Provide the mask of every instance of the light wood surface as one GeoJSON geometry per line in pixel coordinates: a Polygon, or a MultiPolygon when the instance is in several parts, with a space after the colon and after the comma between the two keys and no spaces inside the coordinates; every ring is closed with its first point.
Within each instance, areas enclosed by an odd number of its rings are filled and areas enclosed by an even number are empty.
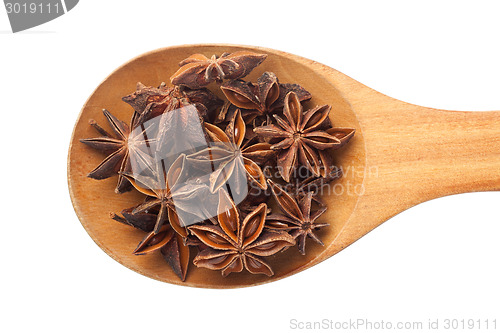
{"type": "Polygon", "coordinates": [[[156,50],[136,58],[114,71],[92,94],[84,106],[75,126],[68,156],[68,182],[73,205],[80,221],[94,241],[109,255],[127,267],[147,276],[161,281],[195,287],[220,288],[242,287],[269,282],[297,273],[334,255],[391,217],[417,204],[438,197],[466,192],[500,190],[500,112],[464,112],[439,110],[413,105],[390,98],[329,67],[307,59],[271,49],[231,45],[187,45],[156,50]],[[178,62],[194,53],[209,55],[248,50],[269,54],[268,59],[245,79],[255,80],[263,71],[274,71],[283,83],[299,83],[311,92],[313,97],[308,106],[327,104],[332,106],[332,121],[336,127],[355,127],[357,132],[350,144],[335,154],[335,160],[344,170],[345,176],[336,183],[331,194],[321,197],[329,208],[320,220],[331,224],[319,234],[325,243],[324,247],[307,242],[307,255],[301,256],[295,247],[268,260],[276,272],[272,278],[242,273],[223,278],[220,273],[191,266],[186,281],[181,282],[159,255],[135,256],[131,253],[144,234],[110,219],[108,214],[135,205],[143,196],[134,192],[118,195],[113,192],[116,181],[115,177],[100,182],[85,177],[104,157],[80,143],[78,139],[98,136],[87,122],[92,118],[108,129],[100,109],[106,108],[123,120],[129,121],[133,110],[120,99],[134,90],[137,82],[155,86],[168,81],[171,74],[176,71],[178,62]]]}

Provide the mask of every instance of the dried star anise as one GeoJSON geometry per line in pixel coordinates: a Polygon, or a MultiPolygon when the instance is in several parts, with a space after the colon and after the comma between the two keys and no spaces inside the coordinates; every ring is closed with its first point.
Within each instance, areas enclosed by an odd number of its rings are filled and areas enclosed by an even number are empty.
{"type": "Polygon", "coordinates": [[[235,79],[243,77],[247,75],[264,60],[266,59],[267,55],[244,51],[239,51],[231,54],[225,53],[218,58],[214,55],[208,59],[205,55],[199,54],[192,55],[180,63],[181,68],[170,78],[173,85],[183,85],[193,89],[197,89],[206,86],[213,81],[221,82],[225,79],[235,79]]]}
{"type": "Polygon", "coordinates": [[[261,204],[241,221],[237,208],[226,192],[221,190],[219,194],[218,220],[220,225],[195,225],[188,228],[203,243],[209,247],[197,254],[193,261],[196,266],[216,270],[222,270],[222,275],[226,276],[234,272],[241,272],[244,268],[254,274],[263,274],[270,276],[274,274],[272,268],[264,261],[262,257],[270,256],[295,243],[292,237],[284,231],[276,232],[264,231],[264,226],[266,215],[266,204],[261,204]]]}
{"type": "Polygon", "coordinates": [[[301,254],[305,254],[306,237],[310,237],[319,244],[323,246],[323,243],[314,232],[317,229],[328,226],[328,223],[317,223],[316,220],[328,209],[322,205],[318,210],[311,212],[313,193],[309,191],[302,199],[298,200],[284,190],[278,185],[271,180],[267,180],[280,209],[285,215],[274,213],[268,216],[266,220],[266,227],[273,230],[287,230],[297,240],[298,248],[301,254]]]}
{"type": "Polygon", "coordinates": [[[189,247],[183,243],[182,237],[173,230],[170,225],[164,225],[156,235],[153,231],[157,218],[157,214],[146,212],[133,213],[134,208],[130,208],[122,211],[123,218],[115,214],[110,215],[115,220],[134,227],[148,233],[133,252],[133,254],[142,255],[157,251],[161,252],[162,256],[172,269],[177,276],[183,281],[185,280],[189,263],[189,247]]]}
{"type": "MultiPolygon", "coordinates": [[[[170,166],[167,171],[165,165],[162,161],[145,163],[151,173],[145,175],[129,174],[124,174],[127,178],[138,191],[153,198],[138,206],[131,212],[135,214],[143,212],[156,208],[160,208],[157,217],[153,233],[159,233],[164,223],[168,221],[173,229],[181,236],[186,237],[187,233],[185,226],[189,224],[189,221],[185,221],[181,216],[186,216],[194,213],[198,210],[194,201],[195,197],[203,195],[203,185],[193,185],[185,183],[187,176],[184,171],[186,160],[184,155],[180,155],[170,166]]],[[[203,216],[203,212],[197,214],[203,216]]]]}
{"type": "MultiPolygon", "coordinates": [[[[81,139],[80,142],[109,155],[93,170],[88,175],[88,177],[99,180],[108,178],[114,175],[118,174],[118,181],[115,192],[122,193],[131,189],[130,183],[123,177],[122,173],[129,172],[131,168],[130,159],[130,153],[135,152],[142,149],[151,142],[144,134],[146,130],[135,131],[131,131],[130,127],[124,122],[119,120],[108,111],[104,109],[103,113],[116,136],[116,138],[108,133],[93,120],[90,124],[104,137],[84,139],[81,139]]],[[[132,128],[138,126],[137,117],[137,113],[134,113],[131,122],[132,128]]]]}
{"type": "Polygon", "coordinates": [[[146,86],[139,82],[135,92],[122,98],[122,100],[131,105],[137,113],[141,115],[141,122],[160,115],[167,110],[173,110],[189,104],[193,104],[205,121],[210,121],[214,119],[216,109],[224,103],[209,90],[204,88],[193,90],[186,87],[167,87],[164,83],[157,88],[146,86]]]}
{"type": "Polygon", "coordinates": [[[289,182],[292,171],[295,170],[299,162],[306,167],[316,176],[320,176],[322,164],[320,161],[321,155],[317,152],[331,148],[340,148],[350,140],[354,134],[354,129],[323,128],[325,121],[328,117],[330,110],[328,105],[319,106],[304,112],[300,101],[294,92],[289,92],[285,98],[284,113],[285,119],[282,118],[275,114],[274,117],[276,119],[278,126],[273,124],[254,128],[255,133],[261,137],[279,141],[270,148],[278,151],[277,162],[281,176],[285,181],[289,182]]]}
{"type": "Polygon", "coordinates": [[[277,77],[273,72],[264,72],[258,79],[256,84],[240,80],[234,80],[226,82],[221,86],[221,90],[229,101],[237,107],[242,109],[242,115],[246,123],[250,123],[255,117],[260,116],[277,109],[283,106],[285,97],[288,93],[293,91],[301,102],[311,98],[311,94],[299,85],[295,84],[280,84],[277,77]]]}
{"type": "Polygon", "coordinates": [[[329,225],[318,221],[327,208],[320,196],[331,182],[342,176],[342,169],[335,167],[333,151],[347,144],[354,135],[355,129],[333,127],[329,117],[330,107],[325,105],[304,111],[302,104],[313,97],[304,87],[294,83],[281,83],[272,71],[263,72],[254,83],[242,79],[267,58],[267,54],[240,51],[209,57],[196,53],[178,63],[180,68],[170,79],[173,86],[168,88],[164,82],[154,87],[138,83],[134,92],[121,99],[135,110],[129,126],[107,111],[103,111],[112,131],[108,132],[91,119],[90,124],[102,137],[80,140],[85,144],[108,155],[88,176],[95,179],[103,179],[118,174],[117,192],[134,189],[145,195],[143,202],[122,210],[120,215],[111,213],[112,219],[145,232],[145,236],[132,253],[138,255],[153,253],[161,255],[179,278],[184,282],[190,263],[190,247],[197,253],[193,261],[194,266],[221,271],[223,276],[242,271],[270,276],[275,273],[264,259],[297,244],[300,253],[305,254],[306,240],[310,238],[322,245],[318,230],[329,225]],[[269,205],[272,196],[278,207],[272,210],[269,205]]]}
{"type": "Polygon", "coordinates": [[[205,128],[213,143],[210,147],[189,156],[188,158],[198,163],[213,163],[217,165],[217,170],[210,175],[210,190],[214,193],[218,191],[227,181],[231,176],[235,175],[239,179],[243,179],[237,175],[240,173],[244,173],[262,189],[266,189],[267,185],[264,175],[260,167],[257,163],[263,163],[273,156],[274,152],[270,149],[271,145],[267,143],[257,143],[249,145],[243,145],[246,127],[239,110],[234,115],[224,132],[219,127],[205,122],[205,128]]]}
{"type": "Polygon", "coordinates": [[[150,103],[156,102],[160,102],[170,97],[173,89],[168,87],[162,83],[158,88],[154,87],[146,86],[140,82],[138,82],[136,87],[136,91],[128,95],[123,97],[122,100],[132,106],[135,112],[142,114],[146,108],[150,103]]]}

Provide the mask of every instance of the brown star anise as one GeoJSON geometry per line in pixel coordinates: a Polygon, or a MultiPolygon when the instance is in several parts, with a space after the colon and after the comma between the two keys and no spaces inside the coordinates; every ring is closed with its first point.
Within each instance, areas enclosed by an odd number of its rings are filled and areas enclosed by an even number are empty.
{"type": "MultiPolygon", "coordinates": [[[[124,175],[138,191],[152,198],[138,206],[131,212],[135,214],[148,211],[155,208],[159,209],[153,233],[159,233],[163,225],[168,221],[175,232],[184,237],[188,236],[185,226],[190,224],[192,221],[187,221],[182,218],[192,214],[198,213],[202,221],[205,213],[201,211],[198,203],[203,194],[204,190],[203,185],[191,184],[186,182],[188,176],[185,171],[185,167],[186,159],[183,153],[171,164],[167,171],[163,160],[154,162],[150,160],[145,162],[146,175],[130,173],[124,175]]],[[[149,156],[146,155],[142,157],[146,161],[149,156]]]]}
{"type": "Polygon", "coordinates": [[[193,89],[197,89],[206,86],[213,81],[221,82],[225,79],[235,79],[243,77],[247,75],[264,60],[266,59],[267,55],[244,51],[239,51],[231,54],[225,53],[218,58],[214,55],[209,58],[202,54],[194,54],[184,60],[179,64],[182,67],[170,78],[173,85],[183,85],[193,89]]]}
{"type": "Polygon", "coordinates": [[[242,109],[242,115],[248,125],[255,117],[260,116],[277,109],[283,106],[285,97],[289,92],[293,91],[301,102],[311,98],[311,94],[306,90],[297,84],[280,84],[277,77],[273,72],[264,72],[258,79],[256,84],[240,80],[234,80],[226,82],[221,86],[221,90],[229,101],[237,107],[242,109]]]}
{"type": "Polygon", "coordinates": [[[172,88],[168,87],[163,83],[158,88],[146,86],[139,82],[135,92],[121,99],[131,105],[137,113],[141,115],[142,122],[160,115],[167,110],[173,110],[191,104],[195,106],[201,116],[206,121],[210,121],[214,119],[216,109],[224,103],[209,90],[204,88],[193,90],[186,87],[182,87],[176,86],[172,88]]]}
{"type": "MultiPolygon", "coordinates": [[[[246,128],[245,124],[238,109],[234,115],[227,127],[225,131],[214,125],[205,122],[205,128],[209,136],[213,142],[211,146],[197,153],[192,154],[187,158],[199,163],[212,163],[218,166],[216,170],[210,175],[210,190],[214,193],[218,191],[234,174],[240,180],[239,173],[244,173],[262,189],[266,189],[267,185],[264,175],[260,166],[256,163],[263,163],[273,156],[274,152],[270,149],[271,145],[268,143],[257,143],[249,145],[243,144],[245,136],[246,128]]],[[[241,186],[246,186],[246,184],[240,184],[241,186]]]]}
{"type": "Polygon", "coordinates": [[[281,176],[285,181],[290,182],[291,173],[298,167],[298,162],[305,166],[316,176],[320,176],[322,164],[320,161],[321,155],[317,152],[331,148],[339,148],[346,144],[352,137],[355,131],[354,129],[332,128],[324,128],[325,122],[328,117],[331,108],[327,105],[319,106],[304,112],[298,96],[293,92],[289,92],[285,98],[284,112],[285,119],[275,114],[274,117],[277,122],[278,126],[273,124],[254,128],[255,133],[261,137],[279,141],[272,145],[271,149],[278,150],[277,162],[281,176]]]}
{"type": "MultiPolygon", "coordinates": [[[[81,139],[80,142],[109,155],[93,170],[87,176],[94,179],[105,179],[118,174],[118,181],[115,192],[122,193],[131,189],[130,183],[124,178],[122,174],[130,171],[131,167],[130,160],[130,154],[139,151],[152,142],[145,134],[146,129],[131,131],[128,125],[114,116],[108,111],[104,109],[103,113],[116,136],[116,138],[111,135],[98,125],[95,121],[91,120],[90,124],[104,137],[97,138],[81,139]]],[[[134,112],[131,122],[132,128],[138,127],[137,114],[134,112]]]]}
{"type": "Polygon", "coordinates": [[[310,237],[320,245],[324,245],[315,233],[315,230],[330,225],[327,223],[317,223],[316,220],[327,210],[326,206],[321,206],[318,210],[311,212],[313,192],[308,192],[302,199],[298,200],[284,190],[277,184],[271,180],[267,180],[280,209],[285,215],[274,213],[268,216],[266,220],[266,227],[272,230],[286,230],[290,232],[291,236],[297,240],[299,250],[301,254],[305,254],[306,237],[310,237]]]}
{"type": "Polygon", "coordinates": [[[139,244],[133,253],[137,255],[145,255],[159,250],[165,260],[173,270],[176,275],[183,281],[185,280],[189,263],[189,247],[184,244],[182,237],[173,230],[170,225],[164,225],[156,235],[153,231],[156,222],[157,214],[146,212],[133,213],[134,208],[130,208],[122,211],[123,217],[111,213],[111,217],[115,220],[134,227],[148,233],[139,244]]]}
{"type": "Polygon", "coordinates": [[[222,190],[219,192],[218,217],[219,225],[195,225],[188,228],[191,232],[208,247],[197,254],[193,261],[196,266],[216,270],[222,270],[222,275],[226,276],[233,272],[241,272],[244,268],[254,274],[263,274],[270,276],[274,274],[272,268],[261,258],[274,254],[295,243],[292,237],[284,231],[273,232],[264,230],[264,226],[267,208],[266,204],[261,204],[241,221],[238,211],[234,203],[226,192],[222,190]]]}

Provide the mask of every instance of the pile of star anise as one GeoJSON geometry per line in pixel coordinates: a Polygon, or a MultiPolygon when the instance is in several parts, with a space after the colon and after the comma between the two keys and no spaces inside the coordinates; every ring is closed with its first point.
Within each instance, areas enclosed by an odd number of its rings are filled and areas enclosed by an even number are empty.
{"type": "Polygon", "coordinates": [[[195,266],[221,271],[223,276],[244,270],[257,274],[273,275],[273,271],[264,258],[298,245],[298,250],[304,255],[307,237],[322,245],[316,231],[329,225],[320,219],[326,208],[316,196],[322,188],[341,176],[341,170],[332,164],[332,151],[345,145],[354,135],[354,129],[334,128],[329,120],[330,106],[324,105],[304,110],[302,103],[312,98],[311,94],[298,84],[280,82],[273,72],[265,72],[253,83],[241,79],[264,61],[268,55],[240,51],[209,58],[201,54],[195,54],[180,62],[180,69],[170,78],[172,86],[147,87],[138,82],[136,91],[122,99],[134,109],[130,125],[118,119],[106,110],[102,110],[113,132],[108,132],[91,119],[90,124],[102,136],[80,141],[108,156],[87,176],[94,179],[103,179],[117,175],[118,181],[115,192],[121,193],[134,189],[146,195],[144,201],[111,216],[115,220],[144,231],[146,235],[133,252],[137,255],[160,253],[181,280],[185,280],[192,252],[196,253],[193,260],[195,266]],[[276,209],[268,206],[274,201],[276,209]]]}

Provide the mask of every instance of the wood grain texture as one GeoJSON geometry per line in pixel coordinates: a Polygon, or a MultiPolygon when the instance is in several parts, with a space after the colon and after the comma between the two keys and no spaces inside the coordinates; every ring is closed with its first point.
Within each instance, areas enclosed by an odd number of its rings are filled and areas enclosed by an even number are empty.
{"type": "Polygon", "coordinates": [[[379,93],[335,70],[313,61],[283,52],[262,48],[231,45],[187,45],[156,50],[132,60],[115,71],[96,89],[84,106],[76,123],[68,156],[68,183],[73,204],[80,221],[94,241],[109,255],[124,265],[142,274],[161,281],[195,287],[222,288],[244,287],[273,281],[301,271],[330,257],[355,241],[391,217],[417,204],[435,198],[464,192],[500,190],[500,112],[460,112],[431,109],[402,102],[379,93]],[[243,273],[222,278],[219,272],[190,267],[186,282],[180,282],[160,256],[133,256],[132,251],[143,236],[141,232],[115,222],[109,218],[109,212],[118,212],[137,203],[143,197],[135,192],[119,195],[113,192],[116,178],[98,181],[87,178],[86,174],[104,158],[79,142],[78,139],[97,136],[87,122],[92,118],[102,124],[106,123],[100,109],[106,108],[123,120],[129,121],[133,110],[120,99],[134,90],[138,80],[147,85],[158,85],[178,69],[177,63],[193,53],[202,53],[208,56],[239,50],[249,50],[268,54],[269,58],[246,79],[254,80],[264,71],[274,71],[283,83],[299,83],[314,94],[307,107],[324,104],[332,105],[331,119],[335,126],[355,127],[357,132],[350,144],[335,154],[334,159],[346,174],[322,198],[329,208],[320,221],[330,223],[330,227],[322,230],[321,237],[326,245],[322,247],[308,242],[307,255],[302,256],[293,248],[268,260],[276,273],[271,278],[243,273]]]}

